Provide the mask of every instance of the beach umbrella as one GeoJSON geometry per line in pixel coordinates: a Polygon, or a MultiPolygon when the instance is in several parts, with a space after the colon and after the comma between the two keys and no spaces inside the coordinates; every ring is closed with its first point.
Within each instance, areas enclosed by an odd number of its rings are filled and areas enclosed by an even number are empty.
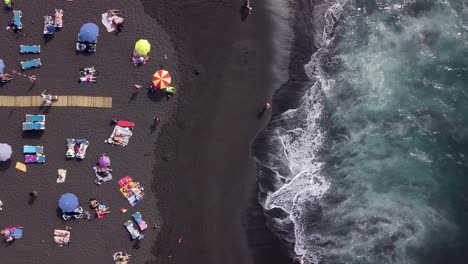
{"type": "Polygon", "coordinates": [[[66,193],[61,196],[58,203],[61,210],[66,213],[73,212],[79,205],[78,199],[74,194],[70,193],[66,193]]]}
{"type": "Polygon", "coordinates": [[[12,153],[12,149],[10,145],[3,143],[1,143],[0,146],[0,161],[8,161],[6,160],[10,159],[12,153]]]}
{"type": "Polygon", "coordinates": [[[99,162],[99,167],[104,168],[108,167],[109,165],[110,167],[110,158],[108,156],[102,155],[99,159],[98,164],[99,162]]]}
{"type": "Polygon", "coordinates": [[[0,75],[4,74],[3,73],[3,71],[5,67],[3,60],[0,59],[0,75]]]}
{"type": "Polygon", "coordinates": [[[88,42],[94,42],[96,41],[98,36],[99,36],[99,29],[97,25],[93,23],[85,23],[87,24],[83,24],[83,25],[80,29],[79,37],[79,41],[88,42]]]}
{"type": "Polygon", "coordinates": [[[171,77],[168,71],[162,70],[158,70],[153,76],[152,81],[152,85],[156,88],[162,89],[165,88],[170,85],[171,81],[171,77]]]}
{"type": "Polygon", "coordinates": [[[137,53],[141,55],[145,55],[145,56],[149,53],[151,49],[151,45],[150,44],[147,40],[143,39],[141,39],[135,43],[135,49],[137,53]]]}

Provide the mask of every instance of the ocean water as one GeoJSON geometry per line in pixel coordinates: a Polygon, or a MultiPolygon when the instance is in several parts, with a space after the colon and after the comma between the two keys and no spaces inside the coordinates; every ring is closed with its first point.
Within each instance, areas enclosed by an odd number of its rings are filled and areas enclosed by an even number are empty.
{"type": "Polygon", "coordinates": [[[310,80],[304,93],[300,93],[300,105],[276,116],[261,135],[262,148],[256,146],[254,151],[259,167],[260,201],[269,216],[272,229],[284,240],[294,244],[294,250],[297,255],[304,255],[307,263],[358,263],[362,264],[395,263],[468,263],[468,1],[402,0],[368,0],[350,1],[327,2],[316,51],[304,68],[310,80]]]}

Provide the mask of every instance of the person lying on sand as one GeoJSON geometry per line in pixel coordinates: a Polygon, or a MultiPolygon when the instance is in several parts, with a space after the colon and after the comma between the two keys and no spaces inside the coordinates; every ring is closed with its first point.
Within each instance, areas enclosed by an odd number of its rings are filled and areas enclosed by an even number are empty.
{"type": "Polygon", "coordinates": [[[5,74],[1,75],[1,81],[3,82],[7,82],[12,80],[14,78],[9,74],[5,74]]]}
{"type": "Polygon", "coordinates": [[[109,17],[117,16],[120,15],[120,10],[108,10],[107,13],[109,17]]]}

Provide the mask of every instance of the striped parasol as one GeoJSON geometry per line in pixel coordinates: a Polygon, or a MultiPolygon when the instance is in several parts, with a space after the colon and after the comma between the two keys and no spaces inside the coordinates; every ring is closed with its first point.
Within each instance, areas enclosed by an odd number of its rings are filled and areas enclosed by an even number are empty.
{"type": "Polygon", "coordinates": [[[168,71],[164,70],[159,70],[153,75],[152,82],[152,86],[156,88],[162,89],[165,88],[170,85],[171,81],[171,77],[168,71]]]}

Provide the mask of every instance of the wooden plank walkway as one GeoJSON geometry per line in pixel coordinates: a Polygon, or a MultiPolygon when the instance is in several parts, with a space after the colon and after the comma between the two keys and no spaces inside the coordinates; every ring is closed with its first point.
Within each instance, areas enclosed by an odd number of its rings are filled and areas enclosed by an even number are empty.
{"type": "MultiPolygon", "coordinates": [[[[58,95],[59,100],[52,104],[53,107],[79,107],[102,108],[112,108],[112,97],[105,97],[83,96],[62,96],[58,95]]],[[[0,96],[0,107],[38,107],[42,105],[43,101],[41,97],[37,95],[35,96],[0,96]]]]}

